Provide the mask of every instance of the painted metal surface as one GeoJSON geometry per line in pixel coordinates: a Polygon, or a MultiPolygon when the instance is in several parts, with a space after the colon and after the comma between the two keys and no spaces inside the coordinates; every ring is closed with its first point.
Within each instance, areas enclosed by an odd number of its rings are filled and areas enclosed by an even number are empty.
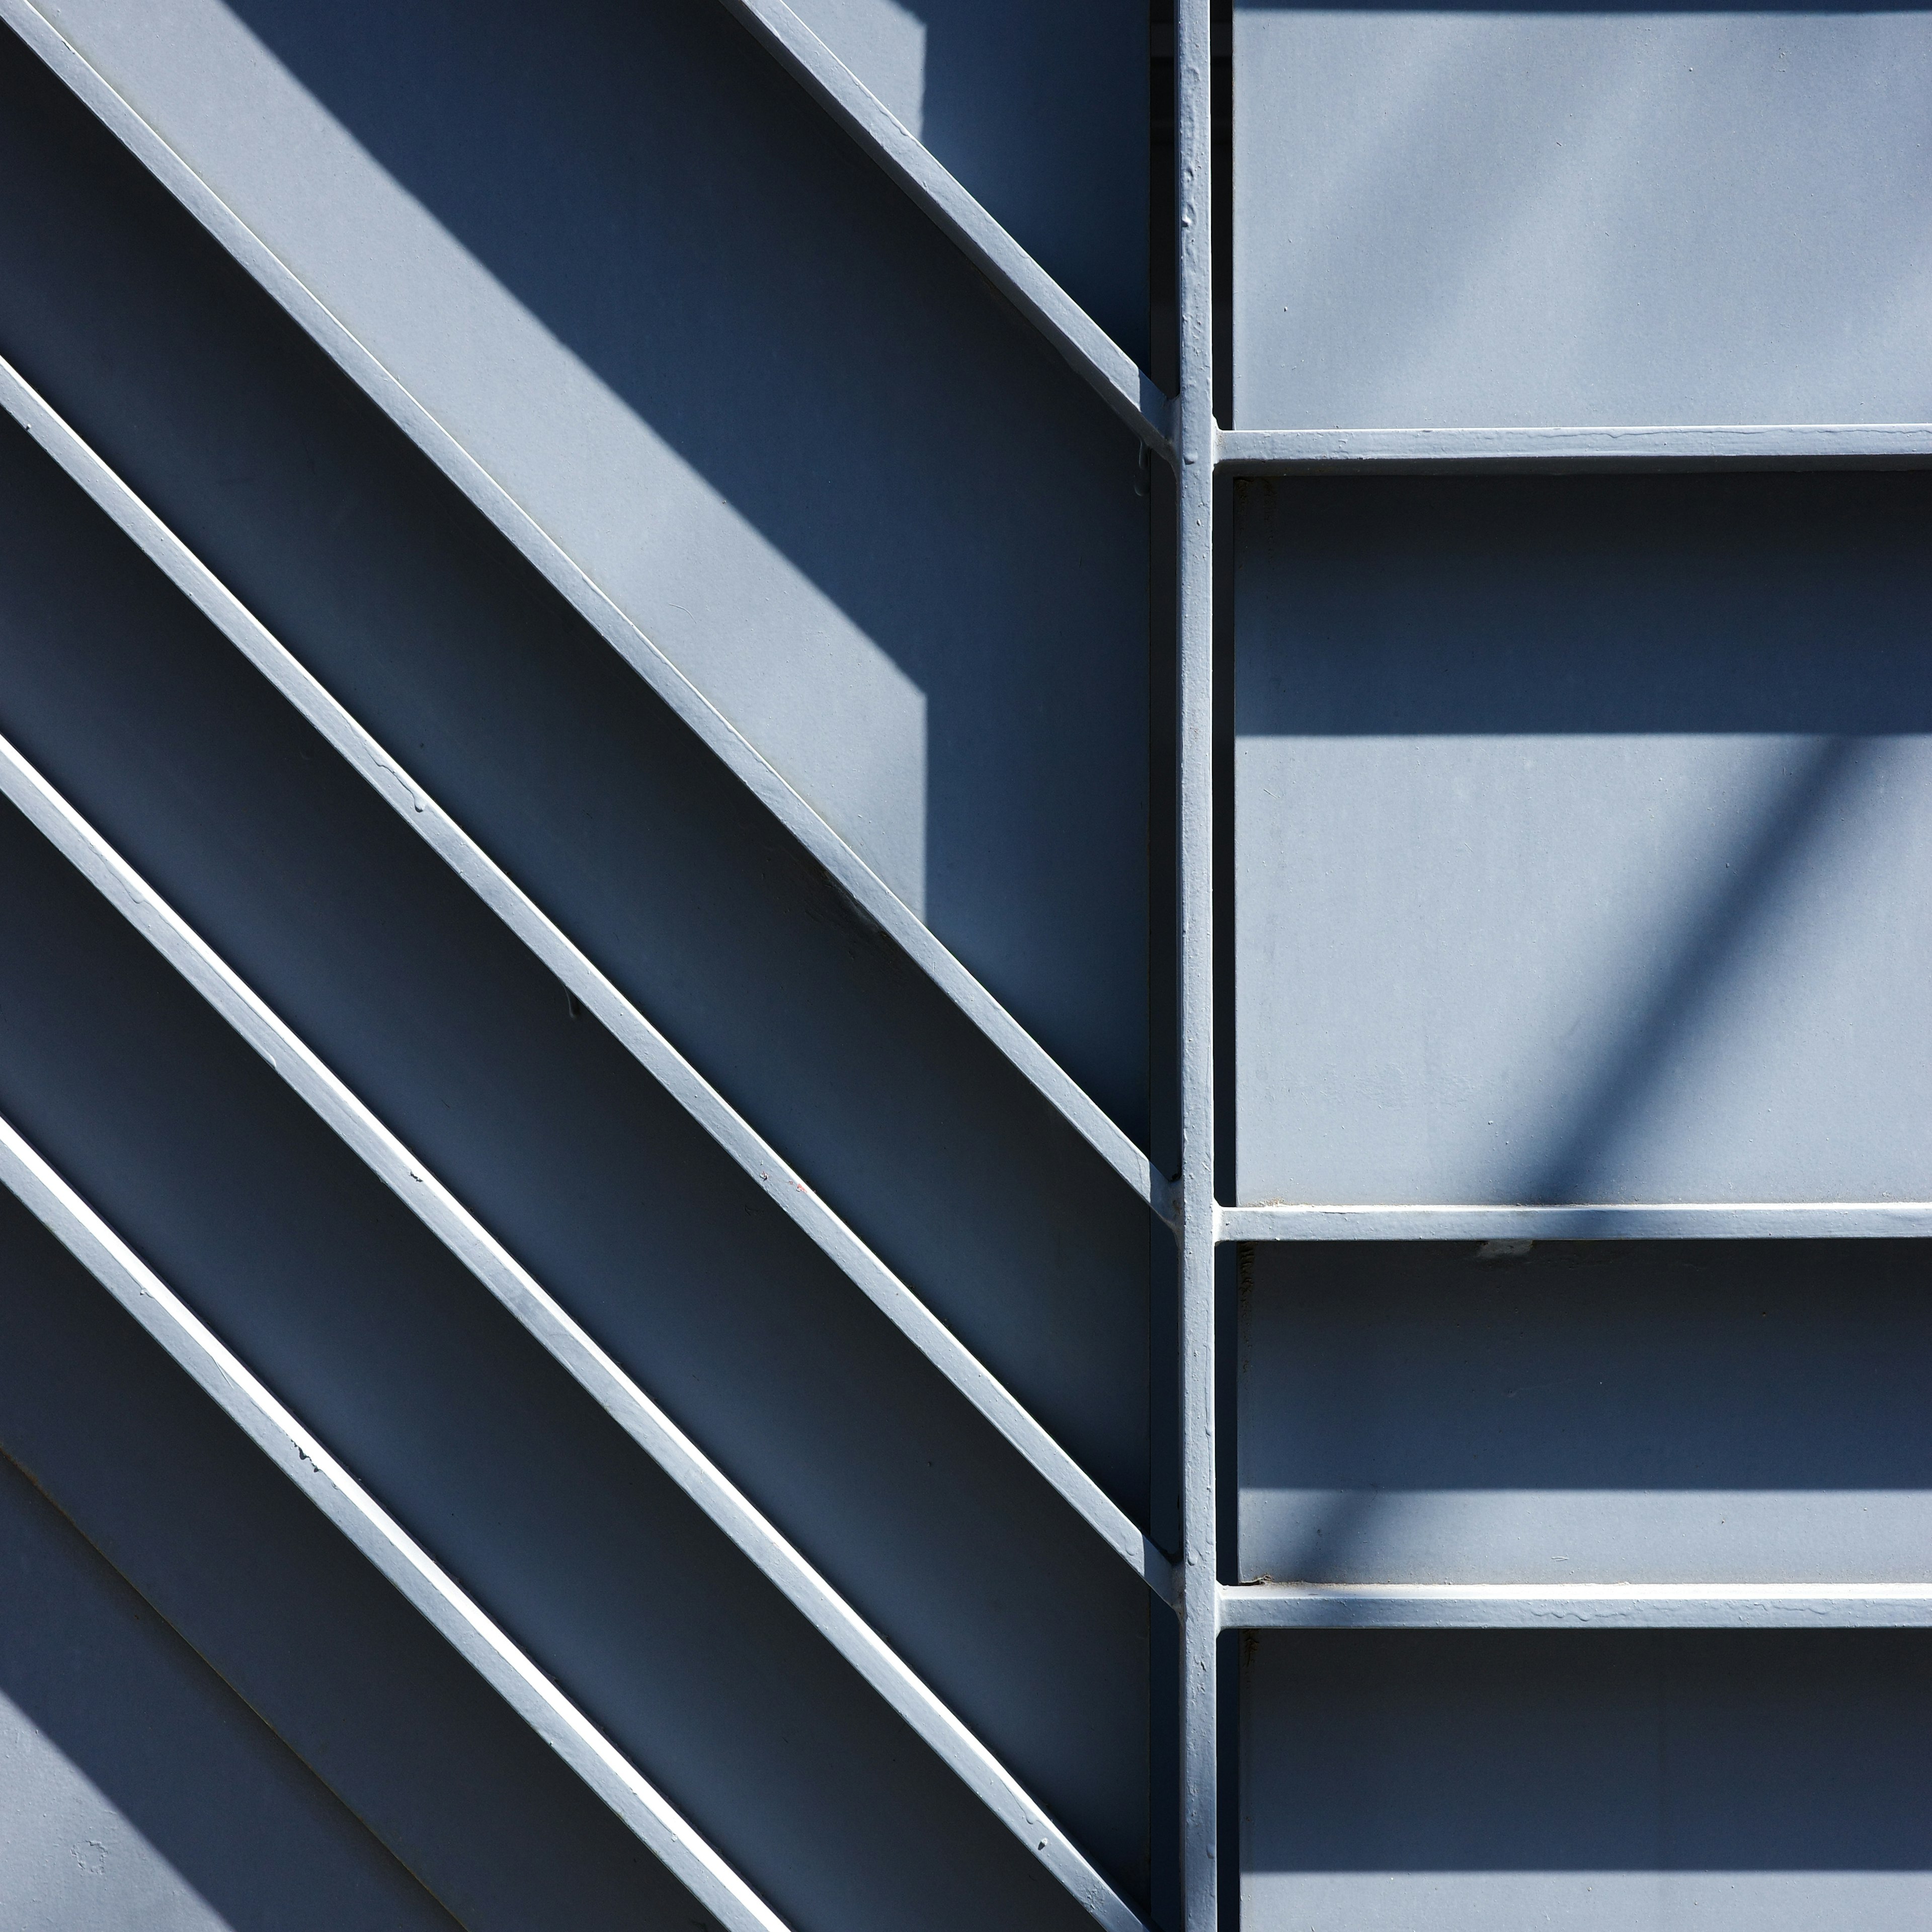
{"type": "MultiPolygon", "coordinates": [[[[464,1210],[426,1166],[398,1142],[4,739],[0,739],[0,790],[264,1058],[638,1445],[679,1490],[1012,1832],[1107,1925],[1130,1929],[1143,1923],[994,1756],[586,1331],[464,1210]]],[[[662,1857],[690,1835],[680,1820],[650,1816],[641,1822],[639,1835],[662,1857]]],[[[1164,1562],[1153,1552],[1159,1582],[1165,1586],[1164,1562]]],[[[69,1220],[82,1210],[64,1197],[69,1220]]],[[[746,1915],[740,1901],[739,1922],[767,1922],[746,1915]]],[[[37,1171],[34,1178],[44,1192],[48,1177],[37,1171]]],[[[89,1224],[96,1245],[103,1231],[89,1224]]]]}
{"type": "Polygon", "coordinates": [[[1932,1365],[1932,1324],[1918,1242],[1563,1242],[1484,1259],[1471,1244],[1265,1246],[1251,1255],[1243,1287],[1240,1582],[1570,1586],[1916,1586],[1924,1600],[1932,1540],[1932,1437],[1921,1394],[1932,1365]]]}
{"type": "Polygon", "coordinates": [[[350,1476],[339,1462],[4,1119],[0,1119],[0,1183],[44,1223],[279,1468],[610,1806],[702,1905],[734,1932],[784,1932],[784,1926],[652,1786],[350,1476]]]}
{"type": "Polygon", "coordinates": [[[1924,1916],[1932,1870],[1917,1733],[1932,1623],[1924,1238],[1932,1223],[1925,1067],[1928,598],[1928,14],[1235,6],[1232,38],[1232,532],[1230,946],[1220,1088],[1231,1122],[1216,1231],[1238,1248],[1239,1363],[1214,1412],[1237,1435],[1239,1498],[1218,1612],[1240,1644],[1240,1924],[1250,1927],[1901,1925],[1924,1916]]]}
{"type": "Polygon", "coordinates": [[[1234,424],[1255,430],[1641,424],[1924,423],[1932,418],[1932,356],[1924,325],[1932,244],[1932,154],[1925,144],[1924,100],[1932,89],[1932,20],[1922,9],[1763,8],[1294,7],[1243,3],[1236,7],[1234,424]]]}
{"type": "Polygon", "coordinates": [[[1244,1699],[1244,1756],[1246,1923],[1266,1927],[1529,1927],[1553,1923],[1606,1932],[1641,1926],[1907,1928],[1923,1922],[1932,1881],[1932,1797],[1922,1738],[1932,1681],[1921,1633],[1829,1630],[1259,1634],[1251,1641],[1244,1699]]]}
{"type": "MultiPolygon", "coordinates": [[[[833,0],[306,10],[271,0],[0,0],[0,1286],[19,1345],[0,1365],[0,1441],[134,1586],[461,1923],[1170,1928],[1916,1922],[1930,1870],[1917,1736],[1932,1610],[1924,1381],[1925,596],[1924,15],[1435,14],[833,0]]],[[[129,1907],[205,1922],[138,1864],[129,1907]]]]}
{"type": "Polygon", "coordinates": [[[1218,429],[1214,413],[1214,206],[1211,10],[1207,0],[1176,0],[1174,21],[1176,312],[1180,382],[1176,406],[1174,729],[1178,1016],[1178,1329],[1180,1559],[1176,1568],[1180,1630],[1180,1906],[1188,1931],[1218,1925],[1220,1910],[1220,1575],[1216,1409],[1218,1393],[1215,1064],[1215,475],[1218,429]]]}
{"type": "Polygon", "coordinates": [[[1238,543],[1238,1202],[1257,1204],[1924,1204],[1932,1189],[1922,962],[1932,944],[1932,908],[1918,886],[1932,854],[1924,608],[1932,585],[1924,531],[1932,482],[1917,472],[1882,475],[1252,482],[1242,487],[1238,543]]]}
{"type": "MultiPolygon", "coordinates": [[[[286,651],[20,378],[0,360],[0,404],[222,632],[554,975],[583,1012],[598,1020],[755,1184],[862,1290],[1089,1528],[1165,1598],[1170,1589],[1168,1562],[1069,1456],[659,1034],[286,651]]],[[[0,788],[120,905],[140,909],[140,928],[242,1029],[267,1041],[263,1054],[356,1147],[466,1263],[476,1264],[506,1302],[556,1335],[573,1360],[598,1362],[595,1378],[609,1382],[614,1366],[295,1036],[3,738],[0,740],[0,788]]],[[[670,1426],[620,1376],[609,1383],[619,1408],[650,1409],[654,1436],[670,1426]]],[[[696,1455],[685,1443],[675,1452],[681,1462],[696,1455]]],[[[712,1470],[701,1480],[707,1488],[722,1481],[712,1470]]]]}
{"type": "Polygon", "coordinates": [[[337,1928],[344,1919],[386,1932],[448,1932],[454,1922],[217,1676],[164,1624],[12,1462],[0,1462],[0,1753],[6,1795],[0,1808],[0,1918],[11,1927],[58,1927],[79,1932],[219,1932],[229,1927],[337,1928]]]}
{"type": "Polygon", "coordinates": [[[721,12],[698,7],[616,10],[596,0],[538,16],[509,0],[457,32],[435,4],[367,10],[80,4],[39,13],[10,0],[6,17],[23,27],[214,230],[729,761],[894,936],[930,959],[936,940],[991,997],[961,999],[1124,1166],[1144,1106],[1145,681],[1112,674],[1145,635],[1145,526],[1135,439],[1096,406],[941,237],[721,12]],[[425,119],[412,75],[434,74],[439,112],[425,119]],[[900,526],[882,545],[874,509],[883,504],[900,526]],[[1130,1132],[1109,1136],[1088,1094],[1130,1132]]]}
{"type": "MultiPolygon", "coordinates": [[[[6,1094],[110,1219],[319,1432],[494,1627],[716,1847],[716,1873],[794,1924],[1142,1923],[1150,1855],[1146,1792],[1148,1613],[1170,1563],[1146,1538],[1148,1160],[1124,1130],[978,988],[922,921],[659,658],[610,648],[613,610],[540,532],[524,546],[552,580],[534,580],[464,500],[517,521],[446,437],[430,470],[394,434],[411,400],[314,302],[297,318],[386,407],[385,424],[275,311],[307,294],[75,58],[16,10],[80,106],[13,66],[7,338],[14,414],[87,495],[10,432],[2,466],[10,540],[0,689],[21,796],[162,949],[158,980],[60,886],[10,824],[6,1094]],[[164,959],[199,980],[267,1064],[182,1007],[164,959]],[[275,1096],[286,1082],[346,1140],[332,1148],[275,1096]],[[461,1283],[479,1274],[520,1318],[506,1331],[461,1283]],[[1039,1397],[1071,1456],[1020,1406],[1039,1397]],[[244,273],[195,233],[204,218],[244,273]]],[[[385,1787],[374,1826],[468,1922],[532,1922],[487,1802],[398,1797],[390,1774],[305,1719],[303,1686],[272,1671],[260,1706],[340,1790],[385,1787]]],[[[1144,474],[1129,448],[1115,475],[1130,567],[1102,572],[1056,634],[1144,656],[1144,474]]],[[[94,1533],[184,1631],[222,1618],[160,1552],[130,1550],[110,1492],[88,1498],[94,1533]]],[[[978,295],[960,326],[1091,434],[1095,413],[978,295]]],[[[957,261],[846,158],[830,174],[872,228],[914,238],[904,278],[958,278],[957,261]]],[[[955,519],[994,593],[1022,584],[1025,563],[955,519]]],[[[1002,885],[1001,920],[1064,913],[1045,874],[1002,885]]],[[[646,1887],[622,1920],[685,1923],[706,1901],[646,1887]]],[[[1046,715],[985,690],[1000,755],[1046,715]]],[[[1115,1031],[1114,1097],[1132,1121],[1143,1040],[1115,1031]]],[[[558,1850],[596,1827],[565,1798],[532,1824],[558,1850]]],[[[981,795],[992,818],[1040,802],[994,763],[981,795]]],[[[725,29],[724,80],[762,88],[762,57],[725,29]]],[[[387,1632],[364,1669],[424,1670],[419,1645],[387,1632]]],[[[594,1856],[572,1923],[615,1922],[594,1856]]],[[[36,1450],[85,1494],[58,1422],[36,1450]]],[[[1144,740],[1102,753],[1144,789],[1144,740]]],[[[1109,914],[1141,940],[1144,884],[1109,914]]],[[[265,68],[230,97],[274,99],[265,68]]],[[[841,140],[789,107],[808,144],[841,140]]]]}

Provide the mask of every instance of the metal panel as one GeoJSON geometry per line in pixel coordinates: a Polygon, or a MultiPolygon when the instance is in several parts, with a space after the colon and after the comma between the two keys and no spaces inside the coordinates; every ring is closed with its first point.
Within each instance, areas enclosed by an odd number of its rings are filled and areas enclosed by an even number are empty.
{"type": "MultiPolygon", "coordinates": [[[[453,514],[445,488],[208,243],[71,105],[16,64],[14,110],[0,124],[14,178],[38,190],[9,200],[0,233],[10,268],[0,284],[12,355],[40,389],[485,849],[1125,1506],[1132,1508],[1146,1484],[1145,1328],[1121,1313],[1144,1302],[1144,1218],[1118,1177],[880,934],[634,676],[473,520],[453,514]]],[[[352,1082],[368,1090],[357,1027],[321,1028],[302,1001],[278,1002],[352,1082]]],[[[392,1118],[446,1172],[459,1172],[443,1143],[460,1126],[440,1103],[392,1118]]],[[[250,978],[266,980],[244,940],[201,923],[250,978]]],[[[184,908],[194,902],[154,856],[128,853],[184,908]]],[[[367,1056],[378,1080],[399,1072],[381,1052],[367,1056]]]]}
{"type": "Polygon", "coordinates": [[[1473,8],[1292,7],[1241,3],[1236,10],[1234,419],[1244,430],[1695,424],[1922,423],[1932,418],[1932,350],[1923,321],[1932,292],[1932,149],[1925,140],[1932,82],[1932,17],[1922,10],[1473,8]]]}
{"type": "Polygon", "coordinates": [[[244,1932],[244,1928],[337,1928],[346,1922],[383,1932],[450,1932],[455,1923],[236,1696],[164,1624],[10,1461],[0,1460],[0,1919],[12,1928],[59,1927],[65,1932],[244,1932]]]}
{"type": "Polygon", "coordinates": [[[1662,1928],[1916,1928],[1932,1908],[1932,1764],[1923,1743],[1932,1712],[1932,1638],[1922,1633],[1262,1634],[1248,1646],[1244,1704],[1244,1924],[1258,1932],[1346,1925],[1353,1932],[1406,1932],[1413,1927],[1513,1932],[1556,1923],[1586,1932],[1662,1932],[1662,1928]]]}
{"type": "Polygon", "coordinates": [[[1511,1259],[1484,1259],[1474,1244],[1282,1245],[1256,1250],[1244,1277],[1240,1580],[1576,1586],[1626,1583],[1916,1584],[1932,1599],[1932,1419],[1922,1396],[1932,1365],[1926,1256],[1918,1242],[1544,1243],[1511,1259]]]}
{"type": "Polygon", "coordinates": [[[1238,555],[1238,1199],[1327,1204],[1923,1202],[1932,1191],[1932,1045],[1922,991],[1932,913],[1918,884],[1932,857],[1931,665],[1923,618],[1932,583],[1924,533],[1932,478],[1900,476],[1249,484],[1241,488],[1238,555]]]}
{"type": "Polygon", "coordinates": [[[48,15],[402,395],[638,634],[668,658],[875,874],[1131,1132],[1144,1119],[1146,698],[1144,663],[1147,523],[1136,438],[1111,418],[966,264],[718,8],[496,1],[454,16],[437,3],[330,8],[213,0],[74,0],[48,15]]]}

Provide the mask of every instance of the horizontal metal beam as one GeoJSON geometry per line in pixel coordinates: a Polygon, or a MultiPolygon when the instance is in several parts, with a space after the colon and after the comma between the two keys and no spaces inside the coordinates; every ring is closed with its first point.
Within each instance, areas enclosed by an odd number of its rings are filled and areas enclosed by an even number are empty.
{"type": "Polygon", "coordinates": [[[1217,1210],[1217,1235],[1220,1241],[1370,1240],[1612,1240],[1915,1238],[1932,1234],[1932,1202],[1875,1202],[1583,1204],[1557,1205],[1266,1205],[1222,1208],[1217,1210]]]}
{"type": "Polygon", "coordinates": [[[1148,1932],[1144,1922],[977,1738],[634,1380],[278,1017],[4,737],[0,737],[0,790],[267,1063],[670,1480],[1108,1932],[1148,1932]]]}
{"type": "Polygon", "coordinates": [[[1144,444],[1172,460],[1168,429],[1171,400],[1072,298],[782,0],[722,0],[722,4],[830,114],[854,140],[1022,313],[1144,444]]]}
{"type": "Polygon", "coordinates": [[[1172,1564],[1010,1393],[650,1022],[10,365],[0,359],[0,405],[377,793],[736,1163],[741,1171],[876,1305],[1094,1533],[1166,1600],[1172,1591],[1172,1564]]]}
{"type": "Polygon", "coordinates": [[[1256,1585],[1222,1589],[1221,1627],[1230,1630],[1404,1629],[1932,1628],[1932,1582],[1910,1583],[1772,1584],[1722,1582],[1533,1586],[1500,1584],[1256,1585]]]}
{"type": "Polygon", "coordinates": [[[4,1119],[0,1119],[0,1180],[277,1466],[608,1807],[709,1912],[732,1932],[786,1932],[782,1922],[682,1816],[349,1474],[325,1447],[128,1246],[4,1119]]]}
{"type": "Polygon", "coordinates": [[[1229,431],[1220,438],[1219,467],[1239,475],[1284,475],[1374,471],[1388,473],[1797,470],[1932,467],[1932,424],[1257,430],[1229,431]]]}
{"type": "Polygon", "coordinates": [[[1171,1213],[1165,1180],[1154,1173],[1145,1154],[950,951],[497,482],[27,0],[0,0],[0,15],[76,95],[644,680],[669,707],[746,787],[930,981],[1136,1195],[1165,1219],[1171,1213]]]}

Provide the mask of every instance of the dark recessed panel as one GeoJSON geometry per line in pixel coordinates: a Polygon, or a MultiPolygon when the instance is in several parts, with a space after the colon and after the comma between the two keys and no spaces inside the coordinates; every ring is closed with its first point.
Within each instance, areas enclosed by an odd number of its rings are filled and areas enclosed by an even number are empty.
{"type": "Polygon", "coordinates": [[[1331,1634],[1256,1638],[1245,1646],[1241,1894],[1246,1932],[1538,1932],[1553,1925],[1572,1932],[1908,1932],[1932,1916],[1932,1643],[1922,1633],[1331,1634]]]}
{"type": "Polygon", "coordinates": [[[1540,1243],[1520,1260],[1484,1259],[1476,1244],[1298,1244],[1256,1247],[1243,1270],[1240,1576],[1244,1581],[1522,1582],[1911,1581],[1932,1577],[1932,1252],[1920,1242],[1540,1243]]]}

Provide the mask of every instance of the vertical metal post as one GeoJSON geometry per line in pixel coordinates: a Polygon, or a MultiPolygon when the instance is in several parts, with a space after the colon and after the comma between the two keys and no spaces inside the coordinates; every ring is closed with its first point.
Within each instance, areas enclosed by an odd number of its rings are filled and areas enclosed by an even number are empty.
{"type": "Polygon", "coordinates": [[[1210,0],[1175,0],[1177,287],[1180,383],[1172,432],[1178,467],[1178,875],[1180,1152],[1179,1288],[1181,1559],[1178,1595],[1181,1636],[1181,1877],[1185,1932],[1216,1932],[1218,1914],[1217,1567],[1216,1538],[1214,975],[1214,782],[1213,520],[1216,427],[1213,417],[1212,77],[1210,0]]]}

